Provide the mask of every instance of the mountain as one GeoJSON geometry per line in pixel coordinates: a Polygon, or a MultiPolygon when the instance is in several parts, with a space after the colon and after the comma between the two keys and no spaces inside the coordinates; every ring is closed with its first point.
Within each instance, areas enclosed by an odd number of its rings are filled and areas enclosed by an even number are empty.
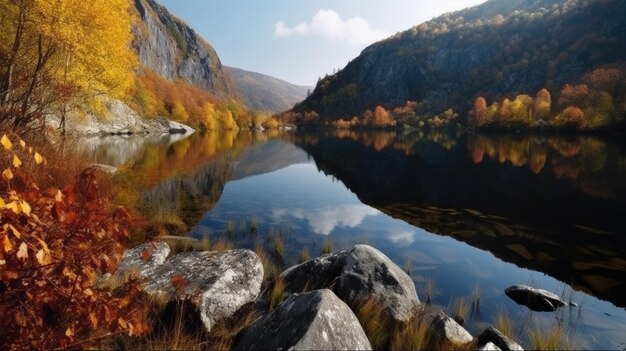
{"type": "Polygon", "coordinates": [[[138,20],[133,29],[134,38],[133,45],[138,54],[141,64],[168,79],[180,78],[219,97],[227,98],[239,96],[231,76],[224,69],[215,49],[183,21],[175,17],[164,7],[153,0],[134,0],[135,8],[138,14],[138,20]]]}
{"type": "Polygon", "coordinates": [[[281,112],[290,109],[298,102],[304,100],[313,87],[297,85],[266,75],[237,68],[225,66],[225,70],[231,74],[241,94],[244,103],[253,110],[271,112],[281,112]]]}
{"type": "Polygon", "coordinates": [[[448,13],[369,46],[342,70],[321,80],[309,97],[292,110],[297,113],[316,112],[322,122],[360,115],[367,109],[372,109],[378,105],[388,108],[399,107],[412,100],[418,114],[435,114],[451,108],[465,116],[471,109],[476,98],[482,96],[491,101],[514,97],[518,94],[534,95],[544,87],[553,95],[552,101],[558,102],[565,84],[577,84],[584,79],[587,86],[602,79],[611,81],[610,88],[603,88],[595,95],[617,110],[611,114],[625,120],[623,102],[626,97],[626,76],[624,66],[626,59],[626,0],[489,0],[483,4],[457,12],[448,13]],[[599,73],[593,75],[596,68],[606,68],[599,73]]]}

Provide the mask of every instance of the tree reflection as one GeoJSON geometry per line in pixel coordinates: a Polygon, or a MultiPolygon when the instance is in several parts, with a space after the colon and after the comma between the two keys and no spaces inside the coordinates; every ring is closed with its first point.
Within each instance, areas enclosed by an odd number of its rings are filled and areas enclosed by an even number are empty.
{"type": "Polygon", "coordinates": [[[286,137],[301,147],[313,157],[319,169],[339,179],[367,205],[433,233],[451,236],[491,252],[503,260],[543,272],[626,307],[626,299],[623,295],[624,283],[621,278],[626,271],[623,259],[626,255],[626,245],[622,220],[626,215],[626,169],[625,165],[626,149],[619,141],[592,136],[451,134],[443,132],[389,133],[332,131],[315,134],[297,133],[286,137]]]}

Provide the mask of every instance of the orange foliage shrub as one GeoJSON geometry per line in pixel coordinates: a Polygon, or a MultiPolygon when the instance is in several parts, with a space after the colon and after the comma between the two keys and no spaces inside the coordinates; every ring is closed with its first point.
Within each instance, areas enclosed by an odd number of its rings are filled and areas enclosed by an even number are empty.
{"type": "Polygon", "coordinates": [[[95,289],[96,279],[101,273],[114,271],[123,251],[122,242],[128,238],[131,219],[123,208],[112,209],[108,201],[100,197],[93,169],[88,169],[81,173],[73,184],[66,186],[63,190],[55,189],[41,190],[23,169],[22,160],[43,166],[45,159],[19,139],[13,142],[4,135],[1,140],[3,151],[0,155],[0,165],[4,168],[0,187],[0,317],[0,349],[46,349],[71,346],[84,347],[94,344],[97,338],[117,333],[133,335],[144,333],[148,328],[144,322],[145,310],[138,302],[139,291],[135,283],[125,286],[125,291],[118,298],[110,292],[95,289]]]}
{"type": "Polygon", "coordinates": [[[180,79],[174,80],[169,80],[148,69],[144,68],[143,73],[138,76],[136,85],[131,104],[142,116],[148,118],[160,115],[192,126],[213,130],[218,127],[227,130],[236,130],[240,127],[247,128],[252,127],[252,119],[249,111],[236,101],[223,102],[207,91],[197,87],[190,83],[180,79]]]}

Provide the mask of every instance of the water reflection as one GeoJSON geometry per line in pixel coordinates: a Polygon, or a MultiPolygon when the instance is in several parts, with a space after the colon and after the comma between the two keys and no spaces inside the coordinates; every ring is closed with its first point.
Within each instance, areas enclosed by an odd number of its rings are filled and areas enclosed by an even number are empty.
{"type": "Polygon", "coordinates": [[[118,202],[136,207],[148,217],[166,223],[167,233],[190,231],[192,235],[229,236],[238,246],[252,248],[260,244],[268,248],[270,235],[280,235],[285,241],[284,265],[293,264],[303,246],[318,254],[325,240],[331,240],[337,250],[358,243],[371,243],[409,271],[422,297],[432,280],[440,293],[433,300],[444,306],[457,298],[470,296],[472,285],[479,285],[483,293],[481,310],[471,313],[478,323],[489,322],[498,308],[505,308],[519,320],[537,319],[546,325],[554,321],[555,315],[530,315],[502,293],[507,286],[520,283],[535,285],[560,293],[572,287],[601,298],[577,295],[576,301],[587,300],[581,313],[569,309],[556,316],[577,325],[582,347],[615,348],[625,341],[626,312],[612,305],[626,306],[623,277],[626,272],[626,234],[621,226],[626,214],[626,148],[619,141],[594,137],[448,134],[338,131],[285,133],[281,134],[244,133],[220,135],[198,134],[177,142],[150,145],[127,160],[116,177],[118,202]],[[257,229],[250,231],[244,226],[254,220],[257,229]]]}
{"type": "Polygon", "coordinates": [[[591,137],[527,136],[490,136],[486,135],[452,136],[443,134],[344,133],[329,132],[324,135],[295,134],[287,137],[312,155],[320,169],[342,181],[365,204],[430,232],[451,236],[477,247],[488,250],[505,261],[547,273],[580,289],[608,299],[621,306],[626,306],[623,277],[626,272],[626,237],[622,225],[626,210],[626,175],[623,147],[613,141],[591,137]]]}

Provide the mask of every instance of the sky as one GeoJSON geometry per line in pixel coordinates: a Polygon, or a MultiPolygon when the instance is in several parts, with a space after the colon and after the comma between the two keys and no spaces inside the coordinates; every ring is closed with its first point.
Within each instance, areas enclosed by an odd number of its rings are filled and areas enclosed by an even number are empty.
{"type": "Polygon", "coordinates": [[[384,0],[350,0],[213,0],[209,1],[189,0],[156,0],[186,22],[215,47],[223,64],[273,76],[295,84],[314,86],[319,78],[343,67],[366,47],[377,41],[421,23],[446,12],[458,10],[479,4],[486,0],[384,0]]]}

